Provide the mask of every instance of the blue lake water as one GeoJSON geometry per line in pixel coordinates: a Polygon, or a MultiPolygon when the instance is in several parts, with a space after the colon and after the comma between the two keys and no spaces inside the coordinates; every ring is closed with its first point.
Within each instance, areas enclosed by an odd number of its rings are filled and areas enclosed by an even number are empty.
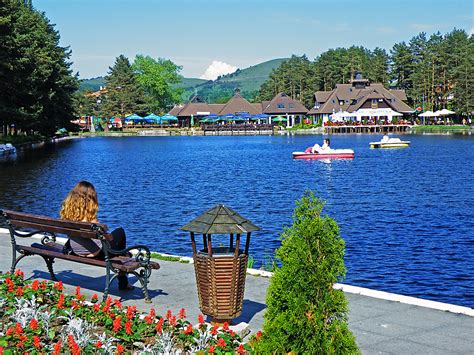
{"type": "Polygon", "coordinates": [[[312,189],[327,202],[325,212],[337,220],[346,243],[346,283],[359,286],[474,307],[474,186],[472,182],[474,161],[474,137],[457,135],[443,136],[414,135],[404,136],[413,142],[410,148],[402,150],[370,150],[368,143],[381,137],[373,135],[339,135],[331,137],[331,147],[336,148],[353,148],[356,153],[355,160],[313,161],[294,161],[290,154],[322,140],[321,136],[191,137],[139,137],[78,139],[45,149],[19,153],[17,159],[0,164],[0,207],[57,217],[63,197],[80,179],[91,181],[98,190],[100,206],[99,219],[111,227],[125,226],[129,242],[147,243],[153,250],[180,255],[191,255],[191,245],[187,234],[178,228],[219,202],[230,206],[263,229],[252,236],[250,251],[258,266],[272,256],[279,243],[279,236],[284,225],[290,225],[294,202],[301,197],[305,189],[312,189]]]}

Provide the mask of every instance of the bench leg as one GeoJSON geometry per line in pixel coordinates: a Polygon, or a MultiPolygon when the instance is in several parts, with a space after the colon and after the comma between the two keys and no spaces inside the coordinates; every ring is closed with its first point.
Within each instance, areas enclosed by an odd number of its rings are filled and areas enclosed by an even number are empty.
{"type": "Polygon", "coordinates": [[[13,274],[15,272],[16,268],[16,266],[21,259],[29,255],[30,254],[23,254],[23,253],[17,258],[16,259],[16,254],[14,258],[12,258],[12,264],[10,272],[13,274]]]}
{"type": "Polygon", "coordinates": [[[148,293],[148,289],[147,285],[149,281],[149,278],[151,274],[151,269],[149,268],[143,268],[139,273],[135,271],[133,273],[138,279],[140,282],[142,286],[143,294],[144,292],[145,303],[152,303],[148,293]]]}
{"type": "Polygon", "coordinates": [[[111,276],[111,271],[109,266],[108,264],[106,265],[105,286],[103,296],[103,302],[105,302],[107,298],[109,293],[110,285],[115,278],[117,277],[117,273],[113,273],[115,274],[111,276]]]}
{"type": "Polygon", "coordinates": [[[46,263],[52,281],[58,281],[58,280],[55,275],[54,272],[53,268],[54,258],[42,256],[46,263]]]}

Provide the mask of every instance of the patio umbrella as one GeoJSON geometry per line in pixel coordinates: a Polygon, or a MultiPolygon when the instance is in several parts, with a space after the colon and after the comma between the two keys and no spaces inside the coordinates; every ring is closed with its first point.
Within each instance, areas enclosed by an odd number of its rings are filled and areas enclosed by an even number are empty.
{"type": "Polygon", "coordinates": [[[134,122],[139,121],[143,121],[143,117],[140,116],[135,114],[134,114],[127,116],[125,119],[125,121],[132,121],[134,122]]]}
{"type": "Polygon", "coordinates": [[[179,119],[175,116],[171,115],[168,113],[161,117],[162,122],[163,121],[176,121],[179,119]]]}
{"type": "Polygon", "coordinates": [[[220,120],[229,121],[233,121],[236,117],[235,115],[231,114],[228,114],[224,115],[220,117],[222,119],[220,120]]]}
{"type": "Polygon", "coordinates": [[[438,113],[430,111],[427,111],[419,115],[419,117],[438,117],[439,115],[438,113]]]}
{"type": "Polygon", "coordinates": [[[147,122],[153,122],[160,123],[161,121],[161,117],[157,115],[153,114],[149,114],[149,115],[144,117],[147,122]]]}
{"type": "Polygon", "coordinates": [[[280,115],[278,116],[277,116],[273,118],[272,119],[273,122],[284,122],[288,121],[288,119],[280,115]]]}
{"type": "Polygon", "coordinates": [[[455,112],[444,108],[444,109],[436,111],[435,114],[437,114],[441,116],[449,115],[454,114],[455,114],[455,112]]]}

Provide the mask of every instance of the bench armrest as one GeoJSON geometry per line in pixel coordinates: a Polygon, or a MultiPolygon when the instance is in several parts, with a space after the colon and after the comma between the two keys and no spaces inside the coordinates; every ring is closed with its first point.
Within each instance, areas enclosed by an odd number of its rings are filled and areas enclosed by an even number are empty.
{"type": "Polygon", "coordinates": [[[144,245],[135,245],[131,246],[126,248],[127,249],[118,250],[112,249],[110,248],[106,251],[113,256],[125,255],[131,251],[134,250],[138,251],[133,256],[137,262],[138,262],[142,265],[147,265],[150,263],[151,253],[148,247],[144,245]]]}

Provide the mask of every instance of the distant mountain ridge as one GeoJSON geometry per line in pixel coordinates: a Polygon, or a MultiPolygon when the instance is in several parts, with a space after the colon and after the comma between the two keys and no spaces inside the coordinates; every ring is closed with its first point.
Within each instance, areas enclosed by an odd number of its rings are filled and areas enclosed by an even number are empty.
{"type": "MultiPolygon", "coordinates": [[[[245,98],[252,100],[255,96],[262,84],[266,81],[273,69],[278,68],[282,62],[289,58],[280,58],[271,60],[243,69],[239,69],[235,72],[230,74],[220,76],[215,81],[195,78],[183,78],[181,83],[177,86],[184,90],[182,97],[183,101],[189,100],[192,96],[197,95],[210,103],[225,102],[228,98],[232,96],[235,89],[239,88],[245,98]]],[[[80,81],[80,91],[89,90],[95,91],[99,90],[101,86],[105,86],[105,81],[104,77],[96,77],[98,78],[84,79],[80,81]]]]}

